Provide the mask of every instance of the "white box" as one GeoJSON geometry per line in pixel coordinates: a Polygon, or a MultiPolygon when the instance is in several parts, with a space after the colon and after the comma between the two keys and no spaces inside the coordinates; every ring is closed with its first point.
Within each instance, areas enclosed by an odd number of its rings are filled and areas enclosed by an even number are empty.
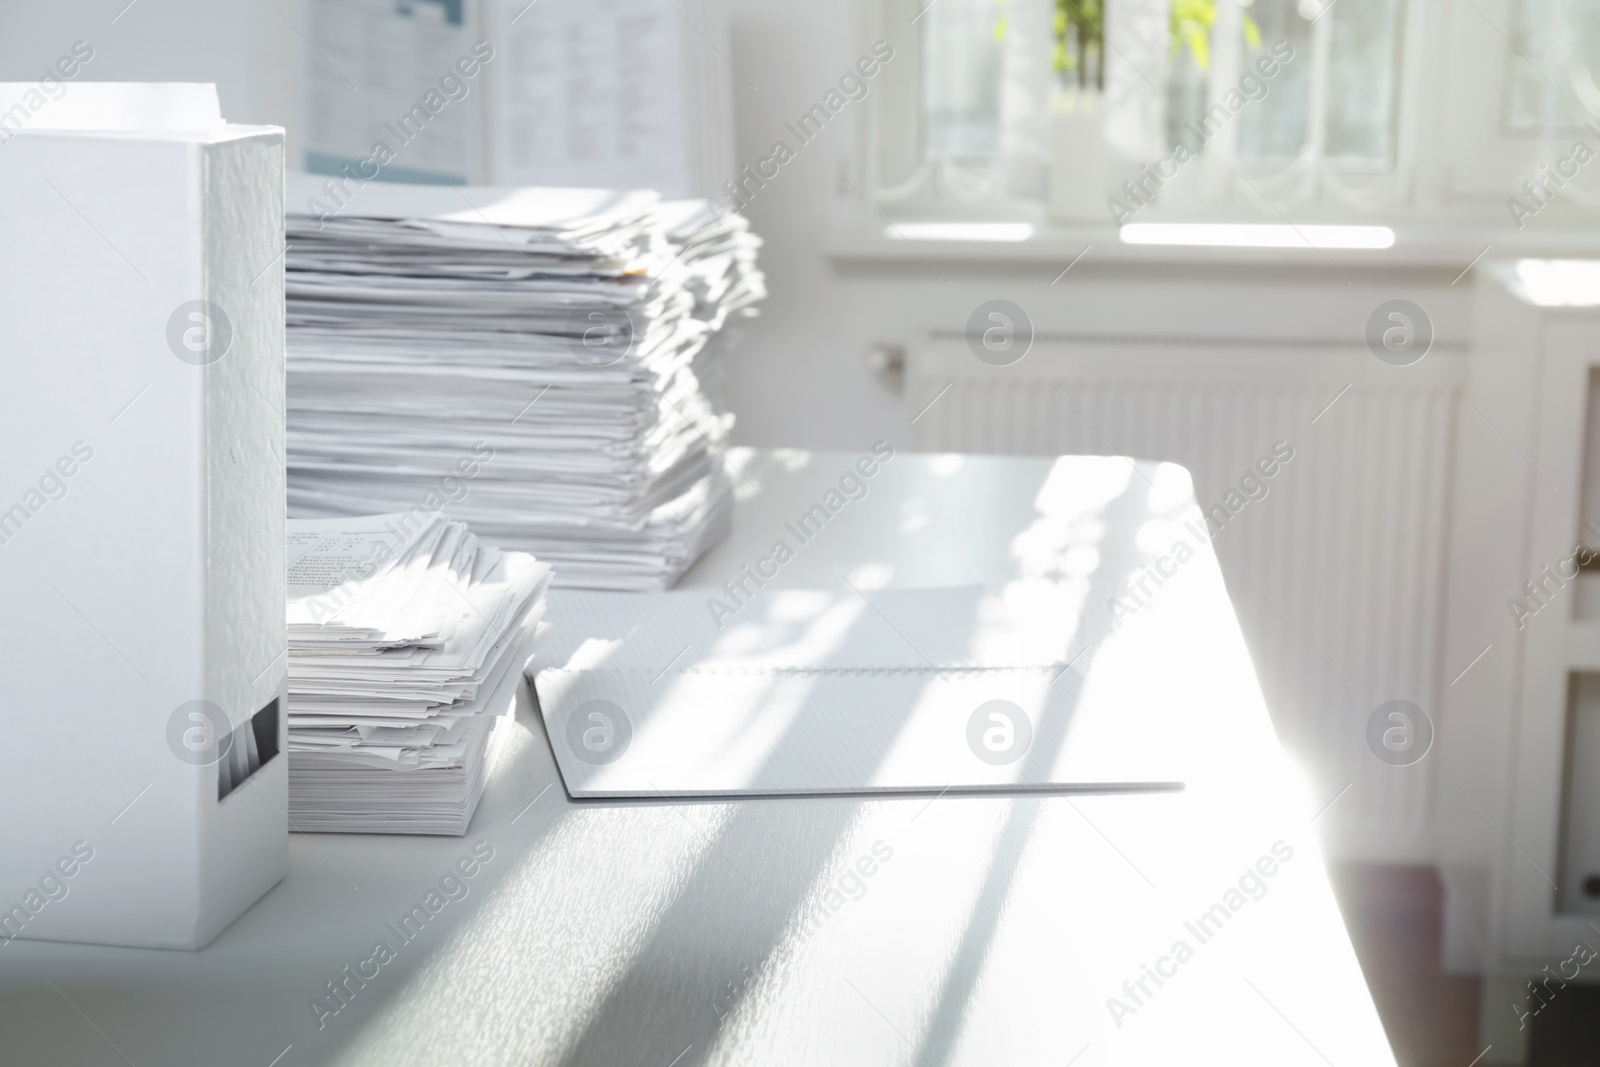
{"type": "Polygon", "coordinates": [[[287,865],[284,593],[283,131],[222,123],[213,86],[59,83],[0,87],[0,228],[0,288],[7,300],[0,340],[0,685],[5,695],[0,728],[0,950],[12,936],[193,949],[205,945],[283,876],[287,865]],[[226,717],[208,738],[194,701],[208,701],[226,717]],[[246,779],[241,761],[253,746],[260,768],[246,779]]]}

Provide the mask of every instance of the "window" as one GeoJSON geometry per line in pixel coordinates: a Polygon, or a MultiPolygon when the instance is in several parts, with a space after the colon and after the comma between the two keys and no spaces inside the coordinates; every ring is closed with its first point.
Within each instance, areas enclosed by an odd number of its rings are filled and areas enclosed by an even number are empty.
{"type": "MultiPolygon", "coordinates": [[[[1065,215],[1085,224],[1112,222],[1108,201],[1152,169],[1165,175],[1157,194],[1135,206],[1169,218],[1253,218],[1291,209],[1307,220],[1378,214],[1504,214],[1505,200],[1586,134],[1599,155],[1600,105],[1600,0],[1001,0],[877,0],[877,27],[906,59],[892,75],[906,86],[874,101],[868,181],[879,205],[906,213],[1003,218],[1065,215]],[[1064,203],[1060,189],[1075,169],[1077,207],[1064,203]]],[[[1585,209],[1600,191],[1600,162],[1558,194],[1569,210],[1585,209]]]]}
{"type": "Polygon", "coordinates": [[[1514,134],[1537,134],[1552,126],[1572,128],[1574,115],[1600,115],[1600,87],[1596,83],[1595,71],[1600,70],[1600,4],[1578,0],[1520,0],[1513,7],[1510,66],[1504,85],[1505,131],[1514,134]]]}
{"type": "Polygon", "coordinates": [[[928,9],[922,20],[921,134],[923,158],[948,158],[973,164],[993,160],[999,153],[1000,143],[1003,7],[999,0],[947,0],[928,9]]]}

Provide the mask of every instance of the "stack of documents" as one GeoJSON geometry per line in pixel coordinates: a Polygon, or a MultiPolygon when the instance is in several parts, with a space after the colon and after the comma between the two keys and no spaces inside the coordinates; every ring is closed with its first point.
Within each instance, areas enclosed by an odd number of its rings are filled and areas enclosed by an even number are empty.
{"type": "Polygon", "coordinates": [[[288,681],[289,815],[295,829],[337,832],[464,833],[483,789],[486,757],[494,718],[511,710],[519,678],[532,656],[551,568],[528,555],[483,546],[463,523],[412,513],[347,519],[289,521],[288,681]]]}
{"type": "Polygon", "coordinates": [[[732,315],[746,313],[764,291],[746,221],[700,202],[662,203],[654,193],[567,189],[498,189],[370,183],[335,201],[316,179],[291,180],[287,262],[289,344],[288,455],[290,516],[309,518],[425,508],[464,521],[489,543],[532,552],[553,565],[558,584],[626,590],[661,588],[673,582],[726,529],[730,511],[728,478],[719,457],[733,418],[715,409],[701,384],[721,348],[706,346],[732,315]]]}
{"type": "Polygon", "coordinates": [[[704,394],[708,396],[720,415],[728,348],[739,341],[731,320],[754,314],[753,305],[766,296],[764,278],[755,261],[760,240],[750,233],[744,216],[725,212],[709,201],[687,200],[662,204],[659,216],[686,272],[691,293],[696,297],[694,316],[708,324],[711,334],[696,356],[691,368],[704,394]]]}

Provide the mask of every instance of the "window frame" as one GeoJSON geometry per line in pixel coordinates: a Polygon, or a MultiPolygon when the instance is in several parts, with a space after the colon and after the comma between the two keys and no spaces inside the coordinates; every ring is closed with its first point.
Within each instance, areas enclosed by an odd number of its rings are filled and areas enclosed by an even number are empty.
{"type": "MultiPolygon", "coordinates": [[[[1552,160],[1571,143],[1575,130],[1544,131],[1532,135],[1508,132],[1503,109],[1512,48],[1499,31],[1511,27],[1515,0],[1472,0],[1476,7],[1442,0],[1401,0],[1391,163],[1383,169],[1326,158],[1287,160],[1284,167],[1262,167],[1236,160],[1234,126],[1208,145],[1184,194],[1163,197],[1150,207],[1148,219],[1254,221],[1288,211],[1296,221],[1449,220],[1511,224],[1505,202],[1540,163],[1552,160]]],[[[879,210],[892,214],[980,220],[1025,218],[1043,222],[1048,218],[1044,201],[1002,194],[964,199],[940,192],[937,169],[921,159],[919,140],[922,43],[914,18],[929,7],[929,0],[871,0],[863,24],[871,39],[889,39],[897,52],[867,108],[863,146],[864,190],[879,210]],[[921,188],[905,190],[918,173],[921,188]]],[[[1215,47],[1209,84],[1212,99],[1238,77],[1225,48],[1215,47]]],[[[1600,221],[1600,211],[1573,203],[1557,213],[1600,221]]],[[[1107,64],[1114,63],[1117,41],[1112,38],[1107,64]]],[[[1160,90],[1166,95],[1165,67],[1160,90]]]]}

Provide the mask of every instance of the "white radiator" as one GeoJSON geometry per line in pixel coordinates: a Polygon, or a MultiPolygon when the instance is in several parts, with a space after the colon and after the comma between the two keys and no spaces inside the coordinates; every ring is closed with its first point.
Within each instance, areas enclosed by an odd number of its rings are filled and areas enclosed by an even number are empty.
{"type": "Polygon", "coordinates": [[[1426,860],[1433,759],[1397,768],[1379,761],[1366,746],[1365,723],[1377,705],[1394,698],[1410,699],[1438,718],[1439,640],[1456,384],[1464,382],[1464,352],[1436,350],[1416,365],[1402,369],[1382,364],[1363,347],[1337,348],[1292,343],[1228,345],[1040,338],[1020,363],[997,369],[976,359],[961,336],[934,336],[908,359],[906,395],[907,439],[916,450],[1028,454],[1097,453],[1176,461],[1190,468],[1203,509],[1221,501],[1258,459],[1284,440],[1295,455],[1268,483],[1269,493],[1230,520],[1213,542],[1280,737],[1309,772],[1319,803],[1340,797],[1317,821],[1331,847],[1344,858],[1426,860]]]}

